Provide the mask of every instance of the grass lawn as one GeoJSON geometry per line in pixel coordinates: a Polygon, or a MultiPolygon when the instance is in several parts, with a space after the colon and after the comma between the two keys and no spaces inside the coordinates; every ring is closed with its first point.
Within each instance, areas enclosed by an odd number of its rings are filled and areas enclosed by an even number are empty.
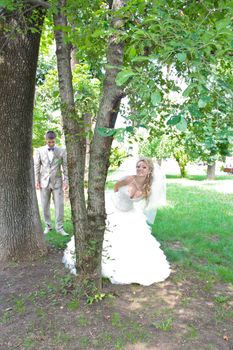
{"type": "Polygon", "coordinates": [[[153,226],[153,233],[158,240],[162,242],[165,251],[170,261],[189,268],[195,271],[205,272],[207,276],[212,276],[220,279],[226,282],[233,282],[233,195],[219,193],[213,190],[205,189],[193,186],[188,187],[177,184],[168,184],[167,196],[168,202],[168,206],[158,211],[157,217],[153,226]]]}
{"type": "MultiPolygon", "coordinates": [[[[202,181],[207,180],[207,176],[205,175],[188,175],[184,178],[186,179],[198,181],[202,181]]],[[[233,180],[233,175],[217,175],[216,178],[216,180],[233,180]]],[[[177,175],[166,175],[166,178],[169,179],[182,179],[181,176],[177,175]]]]}

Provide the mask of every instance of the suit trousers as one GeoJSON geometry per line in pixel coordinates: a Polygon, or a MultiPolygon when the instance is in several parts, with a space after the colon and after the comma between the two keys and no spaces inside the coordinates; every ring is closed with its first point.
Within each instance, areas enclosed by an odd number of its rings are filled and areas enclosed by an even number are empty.
{"type": "Polygon", "coordinates": [[[41,199],[42,212],[45,224],[48,228],[52,228],[51,216],[50,211],[50,207],[51,195],[53,198],[54,205],[55,211],[55,227],[57,231],[61,230],[63,228],[64,220],[64,194],[63,189],[62,187],[54,188],[52,188],[49,184],[48,187],[44,188],[40,189],[41,199]]]}

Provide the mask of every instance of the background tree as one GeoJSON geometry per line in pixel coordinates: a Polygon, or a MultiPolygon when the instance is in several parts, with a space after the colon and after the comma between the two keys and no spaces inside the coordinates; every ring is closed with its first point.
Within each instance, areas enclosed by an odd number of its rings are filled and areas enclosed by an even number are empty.
{"type": "Polygon", "coordinates": [[[222,159],[228,152],[230,145],[230,135],[232,128],[232,79],[232,49],[230,43],[232,39],[232,1],[220,1],[190,2],[184,3],[180,1],[173,2],[161,1],[158,4],[139,2],[129,2],[128,9],[135,20],[129,22],[129,30],[130,36],[127,47],[125,61],[125,68],[118,74],[117,81],[120,86],[124,86],[127,92],[132,111],[137,111],[128,117],[135,127],[139,126],[149,127],[155,129],[154,135],[160,136],[161,129],[167,134],[174,135],[174,125],[181,133],[181,137],[185,153],[193,160],[201,159],[207,161],[209,170],[216,159],[222,159]],[[226,79],[222,79],[224,70],[226,79]],[[166,123],[170,128],[165,127],[166,123]]]}

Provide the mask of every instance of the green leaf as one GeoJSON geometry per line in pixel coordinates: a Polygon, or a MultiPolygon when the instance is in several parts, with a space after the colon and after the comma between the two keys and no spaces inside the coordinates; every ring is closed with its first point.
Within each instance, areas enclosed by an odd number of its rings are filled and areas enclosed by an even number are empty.
{"type": "Polygon", "coordinates": [[[134,129],[133,126],[127,126],[126,129],[126,131],[132,133],[134,129]]]}
{"type": "Polygon", "coordinates": [[[162,99],[161,92],[160,94],[159,90],[156,91],[151,94],[151,101],[153,105],[153,106],[157,106],[161,101],[162,99]]]}
{"type": "Polygon", "coordinates": [[[231,24],[231,20],[230,18],[227,18],[220,20],[216,22],[216,29],[219,31],[226,28],[227,26],[231,24]]]}
{"type": "Polygon", "coordinates": [[[151,57],[145,56],[138,56],[136,57],[135,57],[131,60],[134,62],[139,62],[150,61],[151,59],[151,57]]]}
{"type": "Polygon", "coordinates": [[[174,115],[176,116],[172,116],[167,122],[167,125],[169,125],[173,126],[177,124],[181,121],[181,115],[174,115]]]}
{"type": "Polygon", "coordinates": [[[199,108],[204,108],[210,100],[211,99],[207,96],[203,96],[199,99],[198,104],[199,108]]]}
{"type": "Polygon", "coordinates": [[[176,126],[179,130],[183,132],[184,131],[187,129],[187,123],[186,119],[182,116],[181,117],[180,122],[176,124],[176,126]]]}
{"type": "Polygon", "coordinates": [[[116,134],[116,130],[115,129],[100,127],[98,129],[99,134],[104,137],[107,137],[112,136],[116,134]]]}
{"type": "Polygon", "coordinates": [[[201,99],[199,99],[198,104],[199,108],[204,108],[206,106],[207,102],[205,100],[201,99]]]}
{"type": "Polygon", "coordinates": [[[181,53],[178,53],[176,56],[179,62],[181,62],[181,63],[185,61],[187,57],[187,56],[185,52],[181,53]]]}
{"type": "Polygon", "coordinates": [[[135,75],[135,74],[131,69],[128,69],[124,70],[118,73],[116,78],[116,82],[117,86],[121,86],[125,84],[131,77],[135,75]]]}
{"type": "Polygon", "coordinates": [[[190,114],[194,117],[201,117],[201,113],[197,105],[196,104],[192,104],[188,106],[188,110],[190,114]]]}
{"type": "Polygon", "coordinates": [[[102,29],[98,29],[94,31],[91,36],[94,38],[98,38],[104,35],[105,33],[106,32],[102,29]]]}
{"type": "Polygon", "coordinates": [[[1,7],[5,8],[4,7],[9,10],[13,10],[17,8],[15,4],[15,1],[13,0],[1,0],[0,3],[0,7],[1,7]]]}
{"type": "Polygon", "coordinates": [[[125,128],[119,128],[115,130],[117,131],[116,132],[114,136],[114,137],[117,141],[122,142],[124,139],[125,132],[125,128]]]}
{"type": "Polygon", "coordinates": [[[182,95],[185,97],[188,97],[191,93],[194,88],[195,88],[196,84],[191,84],[184,90],[182,95]]]}
{"type": "Polygon", "coordinates": [[[131,46],[128,51],[128,55],[132,58],[134,59],[134,58],[137,54],[136,48],[133,46],[131,46]]]}

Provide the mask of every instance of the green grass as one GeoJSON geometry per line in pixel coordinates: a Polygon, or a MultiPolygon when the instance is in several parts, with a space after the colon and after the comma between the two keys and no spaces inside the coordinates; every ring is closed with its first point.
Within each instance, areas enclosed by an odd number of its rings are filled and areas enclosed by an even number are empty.
{"type": "MultiPolygon", "coordinates": [[[[188,175],[183,179],[186,179],[198,181],[202,181],[207,180],[207,175],[188,175]]],[[[216,176],[215,180],[233,180],[233,176],[231,175],[220,175],[216,176]]],[[[181,179],[183,178],[179,175],[166,175],[166,178],[169,179],[181,179]]]]}
{"type": "MultiPolygon", "coordinates": [[[[70,206],[67,202],[67,204],[65,204],[64,212],[65,218],[64,229],[68,234],[69,232],[69,236],[63,236],[57,233],[54,229],[46,235],[46,240],[51,246],[57,248],[55,249],[59,249],[64,250],[71,237],[73,233],[73,228],[71,218],[71,213],[70,206]]],[[[55,209],[51,208],[51,218],[54,225],[54,210],[55,209]]]]}
{"type": "Polygon", "coordinates": [[[166,319],[159,322],[154,322],[153,325],[155,328],[163,331],[168,331],[172,330],[173,326],[173,319],[170,317],[166,319]]]}
{"type": "Polygon", "coordinates": [[[206,272],[206,276],[210,275],[226,282],[233,282],[233,273],[232,269],[233,261],[233,241],[232,237],[233,211],[233,199],[231,194],[223,194],[207,189],[200,188],[193,186],[187,187],[180,184],[168,184],[167,196],[168,198],[168,207],[159,210],[153,228],[153,234],[159,241],[163,243],[163,247],[169,260],[203,273],[206,272]]]}
{"type": "MultiPolygon", "coordinates": [[[[169,179],[185,179],[198,181],[202,181],[207,180],[207,175],[188,175],[184,178],[183,178],[179,175],[166,175],[166,178],[169,179]]],[[[233,180],[233,175],[218,175],[215,180],[233,180]]],[[[113,189],[114,185],[116,181],[107,181],[106,186],[107,189],[113,189]]]]}

